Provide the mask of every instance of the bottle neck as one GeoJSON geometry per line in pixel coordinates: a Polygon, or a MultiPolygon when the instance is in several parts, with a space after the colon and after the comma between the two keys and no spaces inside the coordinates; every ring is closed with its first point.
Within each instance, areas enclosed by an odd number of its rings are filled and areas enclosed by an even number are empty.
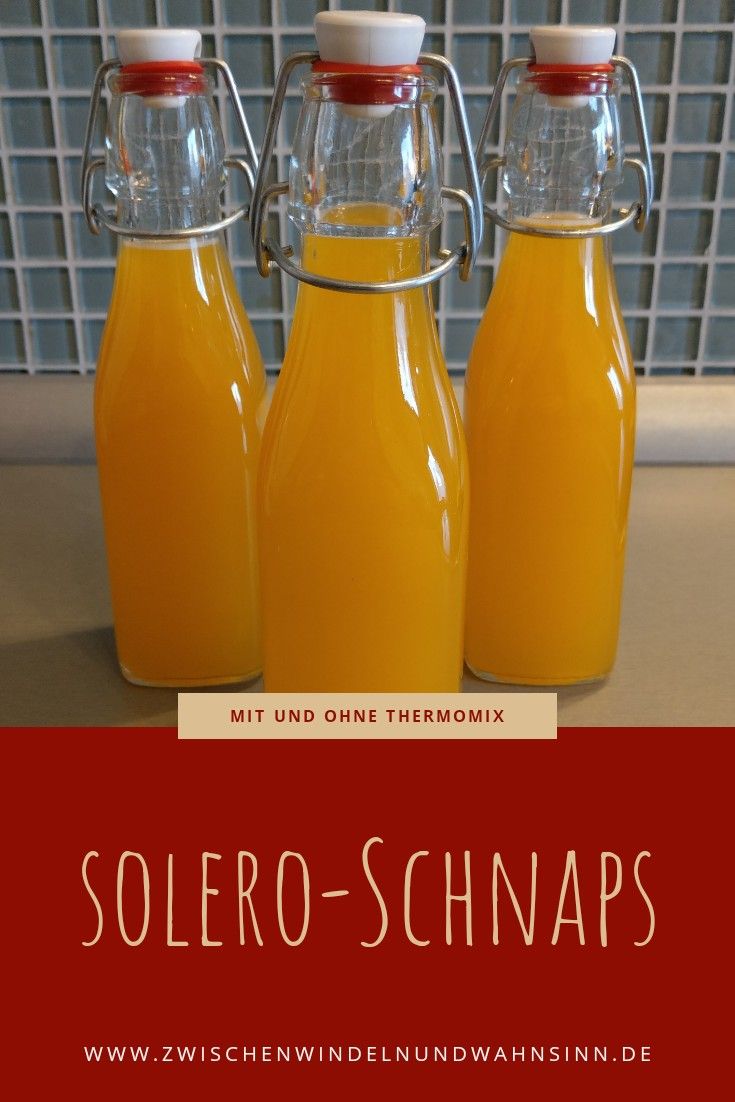
{"type": "Polygon", "coordinates": [[[520,85],[509,123],[505,146],[505,166],[503,181],[509,220],[514,221],[537,218],[605,221],[612,211],[614,190],[621,178],[624,154],[619,119],[617,79],[613,76],[592,80],[574,79],[575,74],[566,74],[561,82],[542,72],[532,74],[520,85]]]}
{"type": "Polygon", "coordinates": [[[207,81],[202,77],[202,90],[179,95],[156,96],[117,91],[113,80],[109,122],[106,140],[106,184],[117,199],[117,220],[126,227],[164,236],[178,230],[205,226],[220,220],[221,191],[225,184],[224,143],[219,119],[207,81]]]}

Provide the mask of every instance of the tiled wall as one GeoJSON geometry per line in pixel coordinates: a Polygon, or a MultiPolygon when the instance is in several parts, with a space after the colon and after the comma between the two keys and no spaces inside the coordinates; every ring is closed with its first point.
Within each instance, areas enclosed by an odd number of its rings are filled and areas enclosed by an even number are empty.
{"type": "MultiPolygon", "coordinates": [[[[650,225],[643,236],[626,229],[614,240],[618,281],[638,370],[650,375],[735,375],[735,107],[733,103],[733,24],[735,0],[431,0],[341,1],[295,0],[0,0],[0,372],[87,372],[93,369],[113,276],[115,245],[108,235],[91,237],[79,209],[79,155],[92,79],[102,57],[113,56],[115,27],[148,24],[201,26],[207,53],[223,56],[233,67],[257,141],[261,139],[275,70],[286,53],[314,45],[309,31],[315,10],[325,7],[371,7],[418,12],[430,24],[425,48],[447,54],[458,69],[466,94],[473,137],[477,136],[501,57],[528,52],[527,28],[537,22],[606,22],[618,25],[618,51],[632,58],[641,77],[654,154],[657,197],[650,225]]],[[[275,369],[282,355],[295,294],[289,280],[279,274],[263,282],[254,269],[246,230],[241,228],[230,241],[239,284],[268,364],[275,369]]],[[[480,264],[469,286],[451,275],[442,282],[437,301],[441,333],[451,370],[462,371],[503,244],[488,231],[480,264]]],[[[287,103],[277,153],[279,175],[283,178],[299,100],[295,94],[287,103]]],[[[444,147],[450,181],[461,183],[456,138],[447,132],[444,147]]],[[[458,215],[445,220],[445,239],[458,240],[458,215]]],[[[625,97],[625,132],[632,147],[634,134],[630,104],[625,97]]],[[[228,107],[225,111],[226,134],[234,152],[236,130],[228,107]]]]}

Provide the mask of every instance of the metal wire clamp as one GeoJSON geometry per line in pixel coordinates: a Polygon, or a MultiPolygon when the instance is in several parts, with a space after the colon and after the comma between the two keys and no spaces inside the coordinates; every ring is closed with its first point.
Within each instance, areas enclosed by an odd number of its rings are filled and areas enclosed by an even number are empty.
{"type": "Polygon", "coordinates": [[[438,262],[432,264],[427,271],[406,279],[381,282],[365,282],[331,278],[307,271],[292,260],[293,250],[291,246],[279,244],[263,234],[271,201],[288,192],[290,186],[285,181],[267,185],[266,178],[270,165],[289,78],[294,69],[300,65],[312,64],[320,59],[318,52],[298,52],[285,59],[278,72],[273,99],[267,121],[252,198],[250,224],[257,266],[260,276],[270,276],[274,264],[293,277],[314,287],[351,293],[374,294],[405,291],[427,285],[439,279],[454,268],[458,268],[460,279],[466,281],[470,277],[481,243],[483,227],[482,197],[477,166],[472,152],[468,121],[457,75],[452,65],[442,55],[420,54],[418,65],[439,70],[444,76],[451,100],[469,191],[443,186],[442,196],[459,204],[464,214],[465,241],[453,250],[439,249],[438,262]]]}
{"type": "MultiPolygon", "coordinates": [[[[99,65],[95,76],[86,128],[81,173],[81,191],[83,208],[88,227],[97,236],[103,227],[120,236],[141,239],[185,240],[215,233],[226,229],[242,218],[249,216],[249,203],[244,204],[214,223],[163,233],[145,231],[121,225],[115,220],[115,214],[93,200],[94,175],[105,168],[105,159],[92,157],[96,122],[101,98],[109,73],[122,67],[119,59],[111,59],[99,65]]],[[[222,75],[239,125],[246,151],[246,157],[225,157],[224,162],[226,167],[239,169],[245,176],[252,199],[258,165],[257,153],[232,72],[224,61],[214,58],[198,58],[197,63],[222,75]]]]}
{"type": "MultiPolygon", "coordinates": [[[[634,169],[638,179],[639,199],[628,208],[619,208],[611,221],[592,227],[554,229],[536,224],[509,221],[483,200],[483,211],[492,222],[505,230],[534,236],[558,238],[577,238],[603,236],[610,234],[632,223],[638,232],[642,232],[649,216],[653,197],[653,177],[650,145],[646,127],[639,81],[635,68],[626,57],[612,56],[611,64],[625,75],[630,89],[639,146],[642,157],[625,157],[623,163],[634,169]]],[[[505,165],[505,156],[485,157],[485,150],[500,107],[502,93],[509,76],[514,69],[526,67],[534,62],[534,57],[508,59],[502,66],[495,85],[475,153],[481,186],[483,190],[488,173],[505,165]]]]}

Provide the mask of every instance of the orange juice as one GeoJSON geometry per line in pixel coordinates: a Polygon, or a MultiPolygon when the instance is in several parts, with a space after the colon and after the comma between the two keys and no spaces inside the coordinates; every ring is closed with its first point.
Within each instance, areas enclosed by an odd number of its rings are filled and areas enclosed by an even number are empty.
{"type": "Polygon", "coordinates": [[[254,335],[239,298],[222,241],[206,236],[190,242],[122,242],[112,301],[99,359],[95,399],[96,439],[108,561],[119,659],[125,677],[137,683],[160,685],[200,685],[239,681],[258,674],[261,664],[254,497],[259,449],[258,411],[264,398],[265,377],[254,335]]]}
{"type": "MultiPolygon", "coordinates": [[[[264,623],[264,678],[268,691],[457,691],[461,674],[467,507],[465,447],[458,413],[439,346],[429,290],[364,295],[301,286],[287,353],[265,430],[258,493],[264,623]]],[[[320,236],[306,236],[302,261],[305,268],[334,277],[376,282],[420,273],[424,245],[419,238],[320,236]]],[[[363,221],[360,209],[342,212],[339,220],[363,221]]],[[[364,222],[377,222],[374,211],[364,222]]]]}
{"type": "Polygon", "coordinates": [[[466,382],[466,424],[473,498],[469,545],[466,662],[481,677],[516,683],[562,684],[598,678],[610,671],[616,651],[636,413],[634,372],[617,296],[607,243],[600,238],[552,239],[512,233],[472,350],[466,382]]]}

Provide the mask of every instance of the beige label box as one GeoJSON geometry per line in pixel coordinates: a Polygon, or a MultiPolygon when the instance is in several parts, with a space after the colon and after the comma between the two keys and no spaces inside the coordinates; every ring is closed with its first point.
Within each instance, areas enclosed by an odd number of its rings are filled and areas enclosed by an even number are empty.
{"type": "Polygon", "coordinates": [[[178,739],[555,739],[557,727],[557,698],[555,693],[384,694],[274,693],[178,693],[178,739]]]}

